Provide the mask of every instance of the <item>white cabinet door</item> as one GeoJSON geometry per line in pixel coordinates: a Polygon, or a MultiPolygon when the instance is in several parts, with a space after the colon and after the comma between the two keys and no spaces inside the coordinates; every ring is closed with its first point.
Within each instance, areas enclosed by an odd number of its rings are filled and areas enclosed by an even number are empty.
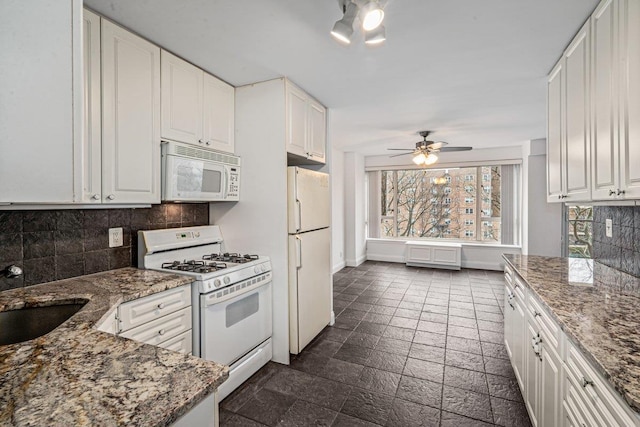
{"type": "Polygon", "coordinates": [[[590,192],[589,121],[589,97],[590,35],[589,21],[582,28],[572,42],[565,53],[565,89],[566,99],[565,103],[566,163],[566,189],[567,201],[589,200],[591,196],[590,192]]]}
{"type": "Polygon", "coordinates": [[[541,426],[554,426],[559,425],[561,418],[561,408],[563,397],[561,391],[562,374],[561,359],[552,347],[546,343],[545,337],[543,334],[542,350],[541,355],[542,359],[540,362],[540,411],[538,417],[541,426]]]}
{"type": "Polygon", "coordinates": [[[620,2],[620,37],[621,41],[620,62],[620,72],[619,76],[621,84],[620,96],[621,110],[620,120],[621,130],[620,142],[621,154],[621,186],[625,190],[627,198],[640,198],[640,78],[640,28],[640,2],[632,0],[625,0],[620,2]]]}
{"type": "Polygon", "coordinates": [[[161,56],[162,103],[161,132],[162,138],[188,143],[196,144],[202,139],[202,135],[203,71],[191,64],[162,49],[161,56]]]}
{"type": "Polygon", "coordinates": [[[513,344],[511,348],[513,355],[512,363],[515,375],[522,390],[524,386],[525,364],[525,352],[526,348],[525,337],[525,310],[524,305],[518,298],[514,298],[512,302],[514,306],[513,329],[513,344]]]}
{"type": "Polygon", "coordinates": [[[531,423],[534,427],[539,426],[545,426],[539,421],[540,401],[540,395],[539,391],[540,383],[540,362],[539,357],[534,348],[532,342],[535,338],[539,336],[538,332],[533,324],[529,321],[526,322],[525,347],[525,363],[524,394],[525,404],[529,413],[531,423]]]}
{"type": "Polygon", "coordinates": [[[101,72],[100,49],[100,17],[92,12],[85,9],[83,13],[83,72],[84,94],[84,112],[82,150],[82,189],[81,202],[86,203],[102,203],[102,162],[101,147],[102,143],[101,130],[101,72]]]}
{"type": "Polygon", "coordinates": [[[286,148],[287,152],[300,156],[307,157],[306,143],[307,139],[307,94],[291,84],[287,83],[285,88],[286,92],[286,148]]]}
{"type": "Polygon", "coordinates": [[[309,156],[312,160],[324,163],[326,157],[325,153],[326,149],[326,108],[313,99],[309,99],[308,110],[308,119],[309,131],[308,150],[309,156]]]}
{"type": "Polygon", "coordinates": [[[102,109],[103,139],[102,144],[103,164],[103,201],[109,203],[160,203],[160,48],[106,20],[102,20],[102,62],[103,98],[102,109]]]}
{"type": "Polygon", "coordinates": [[[211,75],[204,73],[203,88],[203,115],[202,122],[203,126],[202,137],[203,141],[212,148],[224,152],[234,153],[234,137],[235,89],[231,86],[211,75]]]}
{"type": "Polygon", "coordinates": [[[547,83],[547,100],[548,104],[547,115],[547,202],[560,202],[564,193],[565,183],[564,166],[565,150],[563,109],[564,111],[564,99],[563,95],[564,85],[564,59],[561,59],[550,74],[547,83]]]}
{"type": "Polygon", "coordinates": [[[591,110],[592,198],[596,200],[609,200],[617,197],[619,187],[617,106],[616,98],[617,72],[616,32],[617,26],[617,0],[604,0],[592,15],[591,24],[592,49],[591,90],[591,110]]]}
{"type": "Polygon", "coordinates": [[[0,8],[0,51],[3,55],[0,70],[0,161],[0,202],[49,203],[73,203],[75,191],[80,192],[75,181],[80,172],[73,169],[81,166],[81,158],[74,158],[81,144],[82,124],[82,65],[81,60],[82,0],[34,0],[29,2],[13,1],[2,1],[0,8]]]}

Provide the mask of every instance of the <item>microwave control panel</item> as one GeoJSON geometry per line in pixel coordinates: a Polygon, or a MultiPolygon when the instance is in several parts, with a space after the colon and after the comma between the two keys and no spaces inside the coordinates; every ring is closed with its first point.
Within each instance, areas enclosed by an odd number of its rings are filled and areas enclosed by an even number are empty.
{"type": "Polygon", "coordinates": [[[239,200],[239,168],[230,168],[229,177],[228,190],[227,199],[235,200],[239,200]]]}

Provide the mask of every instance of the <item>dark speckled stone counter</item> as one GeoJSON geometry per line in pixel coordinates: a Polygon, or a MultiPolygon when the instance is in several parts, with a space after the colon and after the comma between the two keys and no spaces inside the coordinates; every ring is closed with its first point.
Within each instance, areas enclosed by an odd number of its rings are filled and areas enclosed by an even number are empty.
{"type": "Polygon", "coordinates": [[[504,259],[524,280],[538,300],[545,304],[562,329],[573,342],[578,345],[595,366],[636,412],[640,412],[640,279],[634,277],[591,260],[514,255],[503,255],[504,259]]]}
{"type": "Polygon", "coordinates": [[[0,425],[32,426],[72,426],[89,425],[166,426],[173,422],[215,390],[228,377],[228,368],[222,365],[101,332],[94,328],[121,303],[190,283],[187,277],[130,268],[126,268],[46,284],[0,292],[0,311],[65,302],[88,301],[82,309],[54,331],[34,340],[0,347],[0,425]]]}

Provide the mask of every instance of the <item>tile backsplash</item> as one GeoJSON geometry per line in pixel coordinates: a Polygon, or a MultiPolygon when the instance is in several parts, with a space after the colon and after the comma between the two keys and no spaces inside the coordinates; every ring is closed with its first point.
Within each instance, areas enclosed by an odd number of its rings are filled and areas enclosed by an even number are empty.
{"type": "Polygon", "coordinates": [[[593,211],[593,258],[601,263],[640,278],[640,206],[594,206],[593,211]],[[612,237],[605,237],[605,219],[611,219],[613,224],[612,237]]]}
{"type": "Polygon", "coordinates": [[[0,291],[119,268],[137,265],[137,231],[142,230],[180,227],[209,224],[209,204],[160,204],[150,208],[122,209],[93,209],[14,211],[0,211],[0,287],[0,291]],[[113,227],[123,227],[123,246],[109,249],[108,229],[113,227]],[[3,271],[13,263],[24,270],[23,277],[7,278],[3,271]]]}

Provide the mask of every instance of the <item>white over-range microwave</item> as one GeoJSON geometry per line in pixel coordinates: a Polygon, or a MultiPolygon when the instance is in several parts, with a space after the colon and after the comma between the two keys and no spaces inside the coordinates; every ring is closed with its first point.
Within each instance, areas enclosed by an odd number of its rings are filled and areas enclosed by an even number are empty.
{"type": "Polygon", "coordinates": [[[170,141],[163,141],[162,148],[162,201],[189,202],[220,201],[239,201],[240,173],[240,157],[192,145],[170,141]]]}

